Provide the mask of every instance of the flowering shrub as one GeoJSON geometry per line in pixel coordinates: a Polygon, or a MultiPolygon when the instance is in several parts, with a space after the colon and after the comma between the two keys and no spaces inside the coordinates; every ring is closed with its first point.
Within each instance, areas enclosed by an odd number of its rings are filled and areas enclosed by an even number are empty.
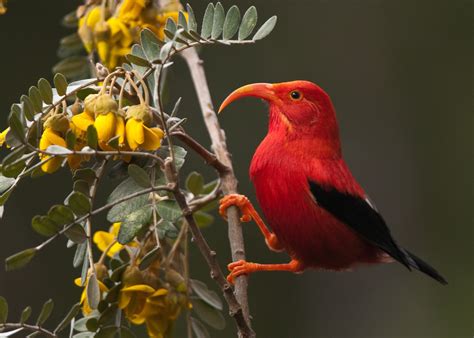
{"type": "Polygon", "coordinates": [[[208,5],[199,33],[196,18],[190,5],[185,12],[179,2],[172,2],[169,8],[160,8],[156,2],[143,0],[101,1],[89,0],[77,10],[75,17],[80,41],[92,60],[97,61],[91,77],[70,83],[67,76],[56,72],[52,85],[47,79],[41,79],[13,105],[8,119],[9,127],[0,134],[0,143],[10,150],[2,162],[0,181],[0,204],[4,206],[20,180],[54,174],[60,170],[69,170],[73,179],[72,191],[61,204],[52,206],[46,214],[32,217],[32,228],[46,239],[36,246],[19,252],[6,259],[6,270],[22,268],[53,241],[65,238],[69,248],[75,250],[73,265],[79,269],[75,284],[83,289],[81,297],[54,330],[44,329],[43,324],[53,309],[53,301],[46,302],[36,324],[27,324],[30,310],[26,311],[20,323],[7,322],[7,301],[0,296],[0,330],[23,330],[54,338],[71,323],[74,337],[134,336],[133,327],[145,324],[149,337],[170,337],[176,320],[183,312],[187,313],[188,332],[202,338],[209,335],[205,324],[220,330],[225,325],[222,300],[202,282],[190,278],[188,266],[188,246],[191,235],[206,259],[213,277],[219,285],[243,336],[250,336],[251,330],[231,287],[225,280],[212,252],[199,229],[213,223],[211,211],[224,190],[220,181],[232,171],[217,156],[195,141],[185,130],[185,120],[179,117],[180,100],[168,111],[161,96],[165,70],[171,65],[173,57],[200,45],[222,45],[250,44],[268,35],[276,24],[275,16],[267,21],[252,38],[248,38],[256,26],[257,14],[255,7],[250,7],[242,18],[236,5],[226,12],[220,3],[208,5]],[[180,175],[188,151],[195,152],[216,169],[217,179],[206,183],[199,173],[191,172],[181,186],[180,175]],[[95,199],[101,179],[107,175],[122,180],[111,192],[105,205],[99,205],[95,199]],[[109,225],[97,224],[94,216],[105,211],[109,225]],[[177,139],[184,147],[176,146],[177,139]]]}

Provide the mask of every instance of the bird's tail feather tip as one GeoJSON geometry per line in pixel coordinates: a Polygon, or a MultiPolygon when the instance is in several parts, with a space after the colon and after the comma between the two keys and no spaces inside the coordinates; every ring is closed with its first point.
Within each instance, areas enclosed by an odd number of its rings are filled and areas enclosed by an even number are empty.
{"type": "Polygon", "coordinates": [[[412,253],[407,251],[407,252],[413,261],[414,262],[410,262],[410,265],[414,268],[426,274],[436,280],[440,283],[444,285],[448,284],[447,280],[435,269],[423,260],[412,253]]]}

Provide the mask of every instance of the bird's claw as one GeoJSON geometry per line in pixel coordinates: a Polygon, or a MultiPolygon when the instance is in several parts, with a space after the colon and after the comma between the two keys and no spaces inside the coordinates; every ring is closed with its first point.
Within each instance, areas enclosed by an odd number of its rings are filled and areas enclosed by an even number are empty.
{"type": "Polygon", "coordinates": [[[248,222],[252,220],[252,217],[249,210],[250,202],[246,196],[238,194],[230,194],[223,197],[220,201],[219,210],[219,214],[225,219],[227,219],[227,209],[231,206],[235,206],[239,208],[241,213],[240,222],[248,222]]]}
{"type": "Polygon", "coordinates": [[[230,263],[227,267],[230,272],[230,273],[227,277],[227,281],[232,284],[236,283],[235,282],[235,278],[240,276],[243,275],[247,275],[255,271],[255,263],[251,263],[244,260],[240,260],[235,262],[230,263]]]}

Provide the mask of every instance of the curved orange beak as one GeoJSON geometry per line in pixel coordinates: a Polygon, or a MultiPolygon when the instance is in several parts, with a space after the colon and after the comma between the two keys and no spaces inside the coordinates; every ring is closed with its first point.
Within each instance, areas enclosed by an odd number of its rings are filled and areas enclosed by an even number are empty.
{"type": "Polygon", "coordinates": [[[257,83],[253,84],[249,84],[239,88],[230,94],[222,103],[219,109],[218,114],[226,107],[231,103],[236,100],[243,97],[254,97],[261,98],[265,100],[270,101],[275,100],[277,97],[274,91],[274,85],[267,83],[257,83]]]}

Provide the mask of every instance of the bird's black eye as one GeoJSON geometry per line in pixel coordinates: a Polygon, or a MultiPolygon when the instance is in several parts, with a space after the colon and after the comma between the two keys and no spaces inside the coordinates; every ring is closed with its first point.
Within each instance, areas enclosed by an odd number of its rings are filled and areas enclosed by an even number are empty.
{"type": "Polygon", "coordinates": [[[301,100],[303,96],[301,92],[297,90],[295,90],[290,92],[290,98],[295,101],[297,101],[301,100]]]}

